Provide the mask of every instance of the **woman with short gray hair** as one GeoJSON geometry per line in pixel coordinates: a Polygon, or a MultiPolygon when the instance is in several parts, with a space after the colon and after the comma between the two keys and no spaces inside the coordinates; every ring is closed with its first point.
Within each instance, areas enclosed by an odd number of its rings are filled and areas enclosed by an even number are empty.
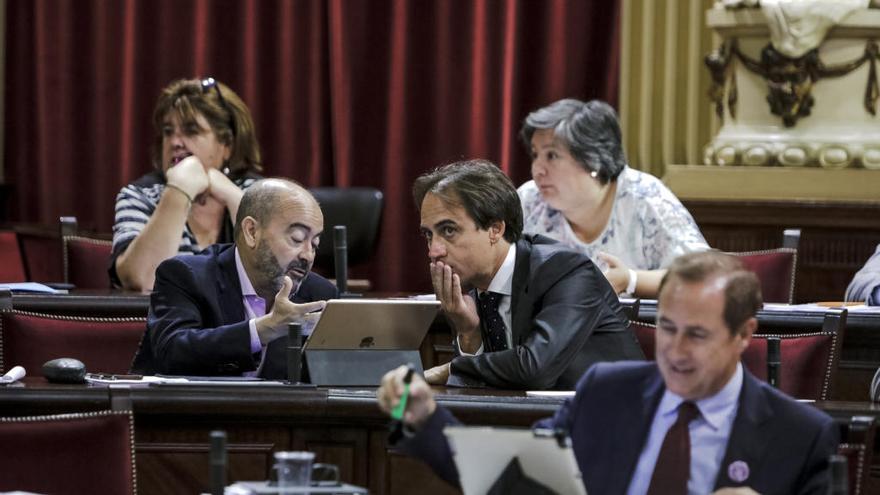
{"type": "Polygon", "coordinates": [[[532,156],[531,172],[533,179],[518,189],[524,212],[524,231],[549,236],[587,255],[601,268],[616,291],[640,297],[655,297],[666,266],[676,257],[687,252],[708,249],[708,245],[688,211],[667,187],[654,176],[629,168],[625,157],[617,115],[613,108],[603,101],[593,100],[586,102],[575,99],[563,99],[530,113],[524,122],[519,134],[532,156]]]}

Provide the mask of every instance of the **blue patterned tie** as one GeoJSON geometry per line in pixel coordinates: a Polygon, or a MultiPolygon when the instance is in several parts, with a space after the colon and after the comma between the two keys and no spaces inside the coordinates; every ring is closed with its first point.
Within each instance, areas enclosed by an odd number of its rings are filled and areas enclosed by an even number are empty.
{"type": "Polygon", "coordinates": [[[502,318],[498,310],[502,294],[493,292],[485,291],[479,297],[482,317],[488,339],[487,348],[489,352],[499,351],[507,349],[506,327],[502,318]]]}

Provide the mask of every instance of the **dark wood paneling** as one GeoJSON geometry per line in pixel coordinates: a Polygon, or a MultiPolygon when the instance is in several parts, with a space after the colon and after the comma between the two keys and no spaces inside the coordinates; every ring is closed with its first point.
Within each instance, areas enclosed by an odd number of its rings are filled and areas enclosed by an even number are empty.
{"type": "Polygon", "coordinates": [[[274,462],[273,452],[292,449],[290,428],[272,425],[263,425],[259,428],[253,428],[248,422],[220,420],[210,417],[198,418],[183,416],[173,418],[138,415],[135,421],[135,433],[139,494],[187,494],[207,492],[209,485],[209,433],[214,430],[224,430],[227,434],[229,480],[265,480],[274,462]]]}
{"type": "MultiPolygon", "coordinates": [[[[193,443],[176,442],[178,443],[136,443],[136,457],[139,493],[157,493],[186,495],[205,491],[205,487],[209,486],[209,444],[197,442],[193,443]]],[[[229,480],[256,480],[265,479],[266,474],[273,461],[272,453],[280,449],[275,443],[249,444],[230,442],[227,450],[229,470],[228,474],[229,480]]]]}
{"type": "Polygon", "coordinates": [[[390,474],[388,494],[393,495],[428,494],[441,495],[452,495],[461,494],[461,491],[453,487],[440,478],[423,463],[419,461],[391,451],[387,454],[388,470],[390,474]]]}
{"type": "Polygon", "coordinates": [[[367,458],[368,452],[368,430],[340,426],[333,428],[295,428],[294,433],[293,450],[303,450],[315,452],[316,456],[315,462],[328,463],[337,465],[340,471],[340,477],[347,482],[361,486],[367,486],[369,481],[367,469],[369,462],[367,458]]]}

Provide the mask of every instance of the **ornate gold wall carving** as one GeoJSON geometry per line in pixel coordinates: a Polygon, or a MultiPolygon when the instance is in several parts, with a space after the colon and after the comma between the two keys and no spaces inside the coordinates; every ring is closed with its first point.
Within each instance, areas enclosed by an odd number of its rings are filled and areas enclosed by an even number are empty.
{"type": "MultiPolygon", "coordinates": [[[[739,150],[738,140],[731,141],[732,163],[747,164],[756,174],[739,167],[705,166],[707,145],[716,140],[713,157],[725,146],[716,137],[722,125],[709,96],[713,78],[703,62],[705,56],[722,45],[722,38],[707,27],[706,18],[714,0],[623,0],[622,16],[620,112],[627,155],[632,166],[663,178],[674,192],[683,199],[698,198],[801,200],[880,202],[880,174],[873,170],[838,170],[856,160],[858,166],[868,168],[880,163],[880,151],[875,159],[873,149],[843,149],[847,157],[841,158],[840,146],[818,146],[810,135],[817,119],[808,117],[797,122],[807,141],[801,160],[781,142],[767,142],[764,159],[751,149],[739,150]]],[[[759,59],[760,50],[768,41],[757,42],[756,38],[768,32],[760,9],[743,9],[735,14],[730,26],[715,27],[722,33],[735,28],[750,38],[747,44],[740,43],[739,48],[752,59],[759,59]]],[[[767,82],[752,74],[748,79],[739,81],[739,122],[751,122],[759,112],[770,114],[766,100],[767,82]],[[759,105],[745,104],[743,94],[762,92],[759,105]]],[[[848,123],[855,130],[849,135],[856,136],[868,131],[859,120],[870,126],[880,119],[865,111],[862,103],[870,64],[864,64],[849,76],[858,78],[860,89],[851,91],[860,113],[848,123]]],[[[839,40],[832,43],[833,57],[821,56],[830,65],[853,61],[865,52],[864,40],[852,53],[838,49],[839,40]]],[[[847,27],[851,36],[863,36],[872,29],[874,10],[869,19],[847,27]]],[[[824,80],[812,88],[818,106],[825,104],[827,90],[824,80]]],[[[839,107],[836,111],[851,114],[848,108],[839,107]]]]}

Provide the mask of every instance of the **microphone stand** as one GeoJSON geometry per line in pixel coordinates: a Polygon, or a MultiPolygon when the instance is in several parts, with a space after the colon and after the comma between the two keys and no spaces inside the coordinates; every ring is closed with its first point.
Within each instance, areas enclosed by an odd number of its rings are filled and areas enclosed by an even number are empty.
{"type": "Polygon", "coordinates": [[[777,337],[769,337],[767,340],[767,380],[768,384],[777,389],[780,387],[780,372],[781,362],[780,339],[777,337]]]}
{"type": "Polygon", "coordinates": [[[345,225],[338,225],[334,227],[334,259],[336,283],[340,298],[354,298],[361,297],[361,294],[353,293],[347,291],[348,274],[347,271],[347,231],[345,225]]]}

